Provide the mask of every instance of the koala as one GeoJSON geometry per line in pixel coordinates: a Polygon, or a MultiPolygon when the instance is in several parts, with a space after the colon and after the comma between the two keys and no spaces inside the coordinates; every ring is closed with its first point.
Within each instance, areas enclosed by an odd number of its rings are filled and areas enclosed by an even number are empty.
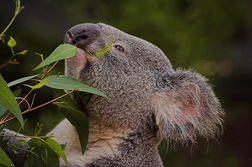
{"type": "MultiPolygon", "coordinates": [[[[178,142],[183,144],[196,143],[197,137],[201,136],[209,139],[214,137],[222,132],[222,127],[224,112],[207,79],[192,70],[174,69],[166,55],[156,46],[144,40],[128,34],[108,25],[101,23],[94,24],[90,23],[83,23],[75,26],[68,30],[65,36],[65,43],[74,45],[78,48],[75,56],[65,60],[65,75],[98,89],[105,93],[108,98],[86,93],[74,92],[71,96],[81,111],[86,111],[89,119],[89,138],[85,153],[82,155],[78,137],[75,127],[70,124],[66,119],[61,122],[48,134],[61,144],[66,144],[65,150],[68,160],[70,166],[74,166],[89,167],[93,166],[112,167],[128,167],[132,166],[143,167],[162,167],[163,165],[158,152],[158,146],[163,139],[169,142],[178,142]],[[100,59],[89,53],[95,53],[108,45],[112,37],[112,47],[100,59]]],[[[64,162],[61,162],[61,166],[65,166],[64,162]]]]}

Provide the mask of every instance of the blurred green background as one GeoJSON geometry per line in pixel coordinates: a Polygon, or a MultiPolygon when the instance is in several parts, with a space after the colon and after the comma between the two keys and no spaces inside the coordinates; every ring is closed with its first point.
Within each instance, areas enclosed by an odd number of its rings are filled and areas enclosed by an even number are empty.
{"type": "MultiPolygon", "coordinates": [[[[16,51],[29,50],[28,54],[17,57],[21,65],[10,65],[0,71],[7,82],[25,76],[35,74],[32,70],[41,60],[35,53],[39,53],[48,56],[63,40],[65,32],[75,24],[86,22],[104,22],[131,34],[147,40],[161,48],[170,60],[174,68],[192,68],[209,78],[226,112],[223,135],[216,140],[209,140],[199,139],[198,146],[194,149],[174,146],[161,145],[160,150],[165,166],[182,167],[223,167],[248,167],[252,165],[252,83],[252,1],[248,0],[148,0],[139,1],[133,0],[122,1],[112,0],[108,1],[94,0],[71,1],[67,0],[42,1],[28,0],[23,0],[22,3],[25,7],[9,30],[6,34],[6,42],[11,35],[17,42],[16,51]]],[[[56,106],[50,105],[38,111],[26,115],[27,120],[25,128],[27,134],[32,132],[37,121],[44,124],[43,134],[47,132],[62,118],[56,106]]],[[[4,29],[12,17],[15,5],[12,0],[0,0],[0,32],[4,29]]],[[[52,90],[44,89],[37,92],[35,103],[37,105],[52,99],[52,90]]],[[[6,61],[12,55],[6,43],[0,43],[0,65],[6,61]]],[[[20,127],[16,122],[12,121],[6,126],[16,130],[20,127]]],[[[63,72],[63,62],[61,62],[54,73],[63,72]]],[[[30,90],[25,88],[21,94],[26,94],[30,90]]]]}

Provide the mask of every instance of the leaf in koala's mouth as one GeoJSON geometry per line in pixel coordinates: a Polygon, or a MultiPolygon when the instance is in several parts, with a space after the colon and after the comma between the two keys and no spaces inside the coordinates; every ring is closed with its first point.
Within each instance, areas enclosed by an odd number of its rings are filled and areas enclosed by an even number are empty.
{"type": "Polygon", "coordinates": [[[95,52],[96,57],[101,58],[105,53],[109,51],[112,46],[112,43],[113,39],[111,36],[110,41],[110,42],[108,46],[103,48],[99,51],[96,53],[95,52]]]}
{"type": "Polygon", "coordinates": [[[91,50],[85,49],[83,50],[89,54],[89,55],[94,56],[96,55],[90,51],[91,50]]]}
{"type": "Polygon", "coordinates": [[[110,41],[109,45],[103,48],[102,49],[95,53],[93,53],[89,50],[88,49],[84,49],[88,54],[92,56],[97,56],[95,57],[100,58],[111,49],[112,45],[113,37],[112,39],[113,35],[110,39],[110,41]]]}

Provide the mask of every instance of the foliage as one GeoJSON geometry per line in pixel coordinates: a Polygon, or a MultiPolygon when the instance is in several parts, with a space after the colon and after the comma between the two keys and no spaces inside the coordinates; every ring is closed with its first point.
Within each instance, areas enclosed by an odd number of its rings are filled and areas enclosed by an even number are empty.
{"type": "Polygon", "coordinates": [[[111,36],[109,44],[107,47],[105,47],[96,53],[95,54],[96,57],[101,58],[105,53],[109,51],[112,46],[112,42],[113,38],[111,36]]]}
{"type": "MultiPolygon", "coordinates": [[[[23,115],[32,111],[35,111],[40,108],[50,104],[55,104],[61,109],[62,113],[76,128],[82,149],[82,154],[84,154],[88,137],[88,120],[86,115],[82,112],[71,106],[74,106],[70,99],[65,100],[66,96],[76,91],[78,91],[95,94],[101,96],[106,97],[105,94],[98,90],[66,76],[62,75],[52,75],[51,72],[57,63],[61,60],[75,56],[77,52],[77,48],[69,44],[61,44],[45,59],[43,61],[43,55],[39,54],[42,58],[42,62],[38,66],[33,69],[36,70],[43,68],[43,74],[39,73],[31,76],[22,77],[7,84],[2,76],[0,74],[0,115],[1,119],[0,124],[0,130],[2,130],[4,124],[16,118],[19,120],[21,127],[25,126],[24,125],[23,115]],[[35,95],[30,102],[28,98],[32,93],[38,89],[42,89],[46,86],[55,89],[67,90],[67,93],[62,94],[49,101],[38,106],[33,106],[33,102],[36,100],[35,95]],[[24,97],[15,96],[15,93],[11,91],[10,87],[13,87],[18,85],[21,89],[25,86],[31,89],[24,97]],[[20,106],[24,101],[27,105],[27,107],[24,111],[20,106]],[[24,84],[26,83],[32,83],[30,84],[24,84]],[[53,62],[54,64],[50,66],[53,62]]],[[[28,145],[28,159],[25,166],[35,165],[38,166],[59,166],[59,157],[61,157],[67,165],[67,158],[63,150],[63,147],[58,144],[55,140],[48,136],[39,136],[42,129],[42,127],[39,123],[33,136],[20,136],[20,138],[29,138],[28,145]]],[[[20,64],[15,58],[20,55],[25,55],[28,51],[26,50],[16,53],[13,48],[18,44],[12,36],[7,43],[7,45],[10,49],[12,54],[11,58],[6,62],[0,66],[0,70],[10,64],[20,64]]],[[[0,39],[4,42],[4,35],[19,13],[25,6],[20,6],[20,0],[15,0],[16,7],[14,16],[11,21],[0,35],[0,39]]],[[[13,166],[11,161],[1,148],[0,151],[1,165],[6,166],[13,166]]],[[[112,37],[109,46],[105,47],[95,54],[92,56],[96,56],[99,58],[110,49],[112,42],[112,37]]],[[[26,141],[21,139],[18,143],[22,144],[26,141]]],[[[19,151],[18,148],[13,148],[14,153],[19,151]]],[[[14,136],[7,136],[10,137],[16,137],[14,136]]]]}
{"type": "Polygon", "coordinates": [[[10,166],[14,166],[14,165],[7,155],[6,155],[2,149],[1,147],[0,149],[0,165],[5,167],[6,165],[6,167],[10,166]]]}
{"type": "Polygon", "coordinates": [[[52,54],[50,55],[35,68],[33,69],[36,70],[40,68],[43,67],[52,63],[66,58],[70,58],[71,57],[77,53],[77,48],[69,44],[63,44],[59,46],[52,52],[52,54]]]}
{"type": "MultiPolygon", "coordinates": [[[[21,115],[21,111],[16,100],[14,96],[8,87],[6,82],[4,80],[0,74],[0,104],[7,108],[19,121],[22,126],[24,122],[22,117],[21,115]]],[[[1,115],[3,115],[5,111],[1,111],[1,115]]]]}

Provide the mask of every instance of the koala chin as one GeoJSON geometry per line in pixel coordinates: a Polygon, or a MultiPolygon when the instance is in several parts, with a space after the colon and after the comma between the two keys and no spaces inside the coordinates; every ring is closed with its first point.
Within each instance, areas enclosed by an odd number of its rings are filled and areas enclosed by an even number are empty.
{"type": "MultiPolygon", "coordinates": [[[[179,142],[183,144],[195,143],[198,136],[204,137],[207,139],[213,138],[221,132],[224,113],[219,102],[206,78],[191,70],[173,69],[168,57],[156,46],[144,40],[128,34],[108,25],[101,23],[96,24],[87,23],[77,25],[68,30],[65,36],[65,43],[71,44],[78,47],[78,53],[73,57],[65,60],[65,75],[98,89],[105,93],[109,98],[105,98],[98,96],[85,93],[76,92],[70,96],[76,103],[80,110],[88,109],[88,112],[90,133],[86,150],[83,156],[81,151],[77,131],[66,119],[59,123],[48,135],[55,136],[55,140],[62,144],[66,144],[65,150],[68,160],[70,166],[78,166],[89,167],[93,166],[110,167],[159,167],[163,166],[161,159],[158,152],[158,146],[163,139],[169,142],[179,142]],[[100,58],[93,56],[86,52],[95,53],[108,45],[112,37],[112,48],[100,58]]],[[[61,166],[66,165],[62,161],[61,166]]]]}

